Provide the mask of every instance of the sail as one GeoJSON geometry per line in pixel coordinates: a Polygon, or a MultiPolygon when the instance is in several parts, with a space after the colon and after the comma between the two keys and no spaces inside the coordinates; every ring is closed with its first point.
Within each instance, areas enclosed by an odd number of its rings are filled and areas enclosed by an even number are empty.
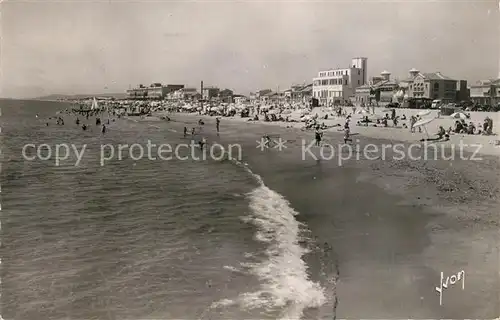
{"type": "Polygon", "coordinates": [[[99,107],[96,99],[94,96],[91,108],[92,109],[90,110],[99,109],[99,107]]]}

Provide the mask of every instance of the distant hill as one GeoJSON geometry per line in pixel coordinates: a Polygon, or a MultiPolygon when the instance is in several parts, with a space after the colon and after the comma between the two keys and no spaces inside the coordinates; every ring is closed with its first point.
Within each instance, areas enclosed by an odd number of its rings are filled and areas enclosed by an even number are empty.
{"type": "Polygon", "coordinates": [[[127,97],[127,93],[103,93],[99,94],[83,94],[69,95],[55,94],[34,98],[31,100],[50,100],[69,99],[81,99],[95,97],[113,97],[117,99],[122,99],[127,97]]]}

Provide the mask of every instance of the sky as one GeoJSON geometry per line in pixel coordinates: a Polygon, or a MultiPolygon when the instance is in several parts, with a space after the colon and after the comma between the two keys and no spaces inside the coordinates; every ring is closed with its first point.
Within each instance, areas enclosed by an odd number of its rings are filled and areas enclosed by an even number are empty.
{"type": "Polygon", "coordinates": [[[147,1],[52,1],[38,0],[29,2],[20,0],[13,1],[5,0],[0,5],[0,97],[27,98],[55,94],[117,93],[140,84],[148,85],[157,82],[199,87],[200,82],[244,94],[261,89],[284,90],[293,84],[310,83],[320,70],[348,66],[352,57],[368,57],[368,76],[376,76],[384,70],[390,71],[393,77],[404,79],[412,67],[424,72],[439,72],[456,79],[464,79],[470,82],[499,77],[500,45],[500,10],[498,0],[478,1],[374,1],[147,1]]]}

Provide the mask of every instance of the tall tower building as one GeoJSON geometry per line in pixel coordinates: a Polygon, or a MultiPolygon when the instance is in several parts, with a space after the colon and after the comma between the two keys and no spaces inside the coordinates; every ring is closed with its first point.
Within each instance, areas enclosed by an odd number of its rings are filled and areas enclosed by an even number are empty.
{"type": "Polygon", "coordinates": [[[365,57],[358,57],[352,59],[352,67],[362,69],[362,81],[361,85],[365,85],[367,82],[367,58],[365,57]]]}

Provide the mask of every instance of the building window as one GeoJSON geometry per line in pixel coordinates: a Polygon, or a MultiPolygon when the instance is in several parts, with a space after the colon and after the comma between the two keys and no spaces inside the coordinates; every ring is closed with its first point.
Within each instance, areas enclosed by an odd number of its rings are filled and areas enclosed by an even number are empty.
{"type": "Polygon", "coordinates": [[[435,82],[437,83],[434,83],[434,90],[439,90],[439,83],[435,82]]]}
{"type": "Polygon", "coordinates": [[[358,85],[360,85],[360,80],[356,81],[358,82],[358,85]]]}
{"type": "Polygon", "coordinates": [[[347,79],[344,79],[344,85],[347,85],[347,79]]]}
{"type": "Polygon", "coordinates": [[[330,79],[329,81],[330,85],[334,85],[334,79],[330,79]]]}

